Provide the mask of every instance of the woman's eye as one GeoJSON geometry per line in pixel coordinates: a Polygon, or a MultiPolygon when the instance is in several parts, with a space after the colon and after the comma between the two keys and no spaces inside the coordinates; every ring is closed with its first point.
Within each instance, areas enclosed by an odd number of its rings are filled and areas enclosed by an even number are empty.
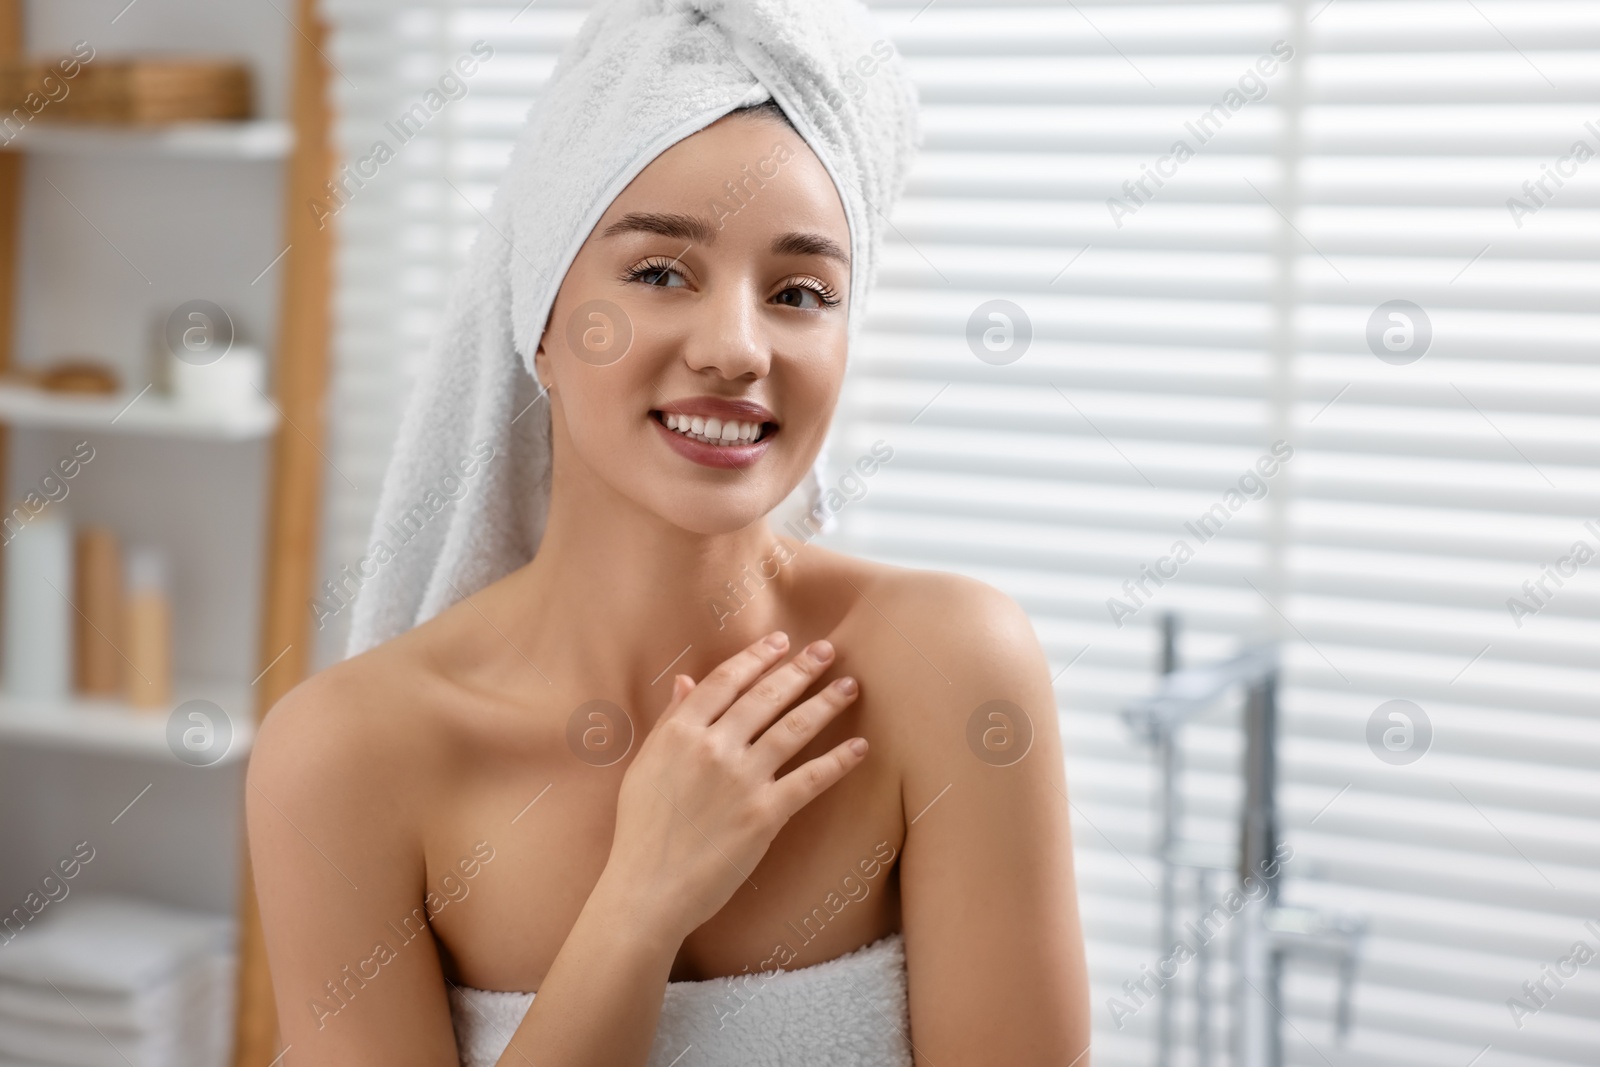
{"type": "Polygon", "coordinates": [[[829,294],[824,293],[813,287],[804,285],[795,285],[786,288],[778,293],[774,299],[783,304],[802,309],[815,309],[835,306],[839,300],[830,298],[829,294]]]}
{"type": "Polygon", "coordinates": [[[657,259],[647,259],[636,267],[630,267],[622,273],[622,280],[656,286],[662,290],[680,290],[688,284],[688,280],[678,268],[678,262],[659,255],[657,259]]]}
{"type": "Polygon", "coordinates": [[[793,286],[780,292],[777,296],[779,302],[791,306],[810,309],[820,307],[821,303],[819,296],[816,291],[805,287],[793,286]]]}
{"type": "Polygon", "coordinates": [[[669,268],[644,268],[636,276],[643,284],[661,287],[681,287],[684,283],[682,275],[678,272],[669,268]],[[669,281],[670,278],[678,278],[676,283],[669,281]]]}

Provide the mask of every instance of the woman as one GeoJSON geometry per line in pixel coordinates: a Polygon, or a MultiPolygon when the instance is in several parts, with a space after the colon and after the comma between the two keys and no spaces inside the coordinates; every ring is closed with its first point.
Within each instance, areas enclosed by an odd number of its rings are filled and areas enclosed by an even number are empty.
{"type": "MultiPolygon", "coordinates": [[[[565,270],[531,360],[549,418],[549,509],[532,559],[402,633],[302,683],[269,713],[249,766],[248,817],[252,858],[284,1043],[295,1065],[749,1063],[1086,1064],[1089,1023],[1061,751],[1048,666],[1024,613],[1006,596],[970,579],[855,560],[810,542],[811,524],[775,529],[768,516],[805,478],[820,450],[843,384],[861,244],[841,185],[777,105],[737,108],[656,154],[605,207],[565,270]],[[730,211],[707,210],[755,159],[764,182],[730,211]],[[622,356],[610,347],[619,328],[631,338],[622,356]]],[[[862,479],[894,454],[888,440],[848,461],[862,479]]]]}

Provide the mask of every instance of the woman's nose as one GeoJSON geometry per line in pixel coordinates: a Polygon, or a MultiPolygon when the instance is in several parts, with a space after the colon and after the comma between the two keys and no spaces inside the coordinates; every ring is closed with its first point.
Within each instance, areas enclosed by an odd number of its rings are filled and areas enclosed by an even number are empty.
{"type": "Polygon", "coordinates": [[[684,358],[693,371],[711,370],[728,381],[748,376],[760,378],[767,374],[770,366],[771,353],[762,318],[758,295],[747,286],[726,286],[704,303],[689,336],[684,358]]]}

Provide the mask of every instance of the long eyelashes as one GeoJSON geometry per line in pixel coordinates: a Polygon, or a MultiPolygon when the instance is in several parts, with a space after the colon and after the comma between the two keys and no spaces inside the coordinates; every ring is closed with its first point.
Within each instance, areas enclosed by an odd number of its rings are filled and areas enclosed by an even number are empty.
{"type": "Polygon", "coordinates": [[[813,278],[807,277],[797,277],[786,280],[783,291],[793,288],[808,289],[816,293],[819,301],[824,307],[835,307],[840,303],[840,299],[832,287],[813,278]]]}
{"type": "MultiPolygon", "coordinates": [[[[629,269],[623,273],[622,280],[630,282],[643,280],[646,276],[654,274],[681,273],[680,266],[676,260],[657,258],[652,258],[629,269]]],[[[669,287],[659,285],[655,282],[646,282],[657,287],[669,287]]]]}
{"type": "MultiPolygon", "coordinates": [[[[623,282],[636,282],[662,288],[672,287],[650,278],[670,274],[682,274],[681,264],[676,260],[660,257],[652,257],[624,271],[620,277],[623,282]]],[[[818,301],[824,308],[837,307],[841,301],[836,291],[824,282],[810,276],[795,276],[785,280],[779,293],[794,289],[806,289],[815,293],[818,301]]]]}

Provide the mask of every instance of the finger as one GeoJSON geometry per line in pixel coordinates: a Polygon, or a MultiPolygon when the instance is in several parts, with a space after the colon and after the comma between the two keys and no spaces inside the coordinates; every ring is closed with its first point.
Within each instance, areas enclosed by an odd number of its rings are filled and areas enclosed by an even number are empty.
{"type": "Polygon", "coordinates": [[[674,676],[668,698],[668,703],[658,718],[658,722],[664,721],[675,714],[680,707],[683,699],[689,690],[684,686],[684,681],[687,676],[681,674],[674,676]]]}
{"type": "Polygon", "coordinates": [[[826,753],[804,763],[774,783],[775,801],[780,813],[785,821],[841,779],[864,760],[868,747],[865,739],[857,737],[842,743],[826,753]]]}
{"type": "Polygon", "coordinates": [[[814,642],[788,662],[756,681],[723,715],[720,724],[747,744],[794,703],[833,661],[835,654],[831,643],[825,640],[814,642]]]}
{"type": "Polygon", "coordinates": [[[741,693],[759,678],[763,672],[780,660],[788,646],[788,636],[781,631],[775,631],[719,664],[684,698],[679,714],[688,720],[703,725],[709,724],[725,711],[741,693]]]}
{"type": "Polygon", "coordinates": [[[752,746],[758,758],[774,772],[786,763],[819,734],[823,727],[854,701],[858,694],[858,686],[853,678],[846,677],[835,680],[814,696],[791,709],[762,733],[752,746]]]}

